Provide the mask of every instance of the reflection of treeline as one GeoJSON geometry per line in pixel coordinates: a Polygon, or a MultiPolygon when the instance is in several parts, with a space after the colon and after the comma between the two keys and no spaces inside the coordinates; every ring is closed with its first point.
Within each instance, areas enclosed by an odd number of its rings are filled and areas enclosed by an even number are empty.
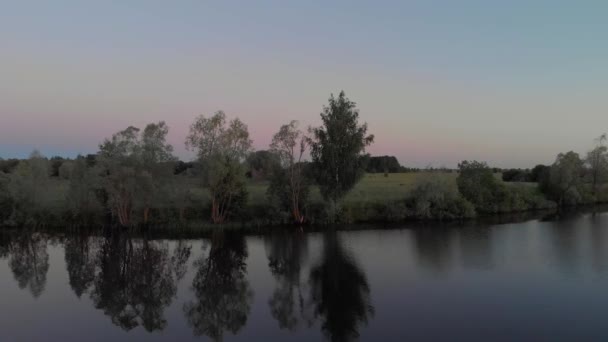
{"type": "Polygon", "coordinates": [[[181,225],[205,221],[220,224],[230,221],[261,225],[292,223],[315,223],[391,221],[438,219],[443,220],[468,218],[481,214],[492,214],[608,202],[608,155],[605,135],[599,138],[595,147],[583,158],[573,152],[560,154],[551,166],[539,165],[530,170],[500,170],[476,161],[463,161],[456,170],[441,168],[424,170],[432,175],[413,185],[408,195],[380,202],[368,200],[364,193],[359,201],[344,200],[365,173],[384,173],[388,179],[390,173],[421,170],[403,168],[394,156],[370,157],[364,150],[375,138],[367,133],[367,124],[359,124],[359,113],[355,105],[341,92],[337,98],[332,95],[321,113],[322,126],[302,130],[295,120],[281,126],[272,139],[268,150],[254,152],[247,125],[237,118],[229,120],[221,110],[208,117],[200,115],[192,124],[184,145],[198,155],[193,162],[178,161],[166,139],[169,129],[164,122],[152,123],[141,129],[131,126],[102,141],[97,153],[69,160],[56,157],[48,159],[35,150],[27,160],[0,160],[0,225],[11,225],[108,222],[127,227],[144,224],[181,225]],[[251,189],[265,190],[264,200],[248,203],[251,189]],[[456,182],[444,174],[458,173],[456,182]],[[495,176],[502,171],[502,180],[495,176]]]}

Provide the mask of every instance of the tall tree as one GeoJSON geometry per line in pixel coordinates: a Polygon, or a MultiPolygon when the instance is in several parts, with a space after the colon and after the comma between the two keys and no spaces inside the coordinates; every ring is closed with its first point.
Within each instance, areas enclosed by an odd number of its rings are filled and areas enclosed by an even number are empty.
{"type": "Polygon", "coordinates": [[[273,154],[277,155],[281,163],[281,169],[277,169],[275,173],[281,173],[274,176],[269,191],[271,195],[279,197],[283,202],[287,202],[295,222],[300,223],[304,222],[303,208],[308,195],[308,185],[303,170],[304,166],[302,162],[302,158],[308,147],[308,139],[298,127],[298,121],[291,121],[289,124],[281,126],[280,130],[273,137],[270,147],[273,154]],[[283,196],[286,191],[288,196],[283,196]]]}
{"type": "Polygon", "coordinates": [[[247,196],[244,177],[245,173],[242,164],[250,152],[252,143],[249,137],[248,127],[240,119],[236,118],[227,123],[224,111],[219,111],[209,118],[202,115],[196,118],[190,129],[190,133],[186,140],[186,147],[197,152],[203,170],[202,175],[203,184],[209,191],[211,195],[211,218],[214,223],[222,223],[226,221],[234,207],[245,201],[247,196]]]}
{"type": "Polygon", "coordinates": [[[317,181],[320,187],[321,193],[325,199],[331,201],[335,206],[356,184],[364,174],[362,167],[362,159],[365,148],[374,141],[374,135],[367,135],[367,124],[359,124],[359,112],[356,108],[356,104],[348,99],[342,90],[337,98],[332,95],[329,99],[329,103],[320,115],[323,123],[321,127],[311,128],[311,155],[316,171],[317,181]]]}
{"type": "Polygon", "coordinates": [[[148,124],[142,133],[139,128],[131,126],[124,130],[113,135],[111,139],[107,139],[100,145],[99,162],[105,170],[105,175],[104,185],[109,197],[109,202],[112,212],[118,216],[119,221],[124,227],[133,224],[133,214],[138,205],[143,211],[143,218],[144,224],[148,219],[148,215],[153,198],[159,192],[160,186],[159,182],[163,180],[163,174],[170,174],[172,169],[163,163],[174,160],[172,146],[166,143],[166,136],[169,129],[163,121],[156,124],[148,124]]]}
{"type": "Polygon", "coordinates": [[[141,140],[141,146],[143,165],[145,172],[150,175],[150,181],[149,186],[143,189],[148,190],[143,193],[142,200],[144,224],[148,221],[150,209],[154,204],[159,205],[163,202],[166,195],[168,181],[173,174],[174,167],[172,163],[178,159],[173,155],[173,146],[166,142],[166,138],[170,129],[163,120],[158,123],[152,123],[147,125],[142,133],[141,140]]]}

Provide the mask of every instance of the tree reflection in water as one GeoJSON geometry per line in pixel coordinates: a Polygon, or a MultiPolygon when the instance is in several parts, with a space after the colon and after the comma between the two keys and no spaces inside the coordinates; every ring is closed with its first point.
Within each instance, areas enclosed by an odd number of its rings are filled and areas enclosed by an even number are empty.
{"type": "Polygon", "coordinates": [[[2,259],[6,258],[10,255],[11,235],[11,234],[6,232],[0,231],[0,259],[2,259]]]}
{"type": "Polygon", "coordinates": [[[350,341],[358,338],[360,325],[368,323],[368,316],[373,316],[374,310],[371,304],[370,291],[366,276],[356,263],[352,256],[345,250],[339,238],[335,232],[329,232],[324,235],[323,248],[323,254],[320,263],[311,269],[309,281],[311,288],[311,303],[313,307],[314,317],[321,320],[321,327],[325,335],[332,341],[350,341]]]}
{"type": "Polygon", "coordinates": [[[65,260],[68,273],[69,283],[76,295],[80,298],[90,288],[94,281],[95,277],[96,258],[97,258],[99,247],[96,239],[89,237],[91,236],[77,234],[66,238],[64,246],[65,254],[65,260]]]}
{"type": "Polygon", "coordinates": [[[177,281],[180,281],[184,277],[188,270],[187,266],[188,266],[187,262],[190,257],[192,248],[191,244],[186,242],[182,240],[179,240],[173,252],[171,260],[172,267],[177,281]]]}
{"type": "Polygon", "coordinates": [[[148,331],[161,330],[167,325],[163,313],[165,308],[169,306],[176,293],[176,285],[166,243],[157,242],[146,239],[134,240],[121,235],[114,235],[106,240],[101,247],[99,265],[100,269],[94,282],[94,286],[91,296],[97,308],[101,309],[117,324],[127,331],[141,324],[148,331]]]}
{"type": "Polygon", "coordinates": [[[290,233],[285,232],[265,236],[265,246],[266,252],[269,262],[269,267],[276,281],[277,286],[269,302],[269,304],[272,316],[277,320],[281,329],[286,329],[293,331],[297,328],[299,321],[299,317],[304,315],[304,302],[300,277],[301,273],[301,267],[303,260],[307,257],[308,249],[307,238],[300,232],[296,232],[290,233]]]}
{"type": "Polygon", "coordinates": [[[34,298],[38,298],[44,290],[46,283],[46,279],[49,268],[49,256],[47,250],[47,238],[39,233],[27,233],[25,232],[18,235],[14,240],[10,242],[10,252],[9,265],[18,284],[19,288],[23,289],[28,288],[34,298]]]}
{"type": "Polygon", "coordinates": [[[205,335],[216,341],[222,340],[225,332],[236,334],[246,323],[250,310],[253,297],[253,293],[246,277],[246,267],[247,249],[245,240],[242,235],[223,233],[215,233],[212,239],[210,250],[207,257],[203,256],[194,263],[198,269],[193,280],[192,289],[195,296],[194,300],[184,304],[183,311],[196,336],[205,335]]]}

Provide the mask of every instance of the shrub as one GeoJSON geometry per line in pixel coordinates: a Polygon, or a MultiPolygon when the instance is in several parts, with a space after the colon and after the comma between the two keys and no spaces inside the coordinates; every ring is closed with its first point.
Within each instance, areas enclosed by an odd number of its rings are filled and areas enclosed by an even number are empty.
{"type": "Polygon", "coordinates": [[[413,217],[417,219],[429,219],[444,220],[470,218],[475,216],[475,210],[473,205],[459,194],[457,188],[447,180],[437,177],[423,181],[415,187],[411,193],[407,203],[413,217]]]}
{"type": "Polygon", "coordinates": [[[473,161],[463,161],[459,166],[460,173],[457,179],[458,189],[464,198],[471,202],[479,212],[490,213],[495,213],[500,212],[501,203],[508,194],[504,184],[494,177],[492,170],[484,163],[473,161]]]}

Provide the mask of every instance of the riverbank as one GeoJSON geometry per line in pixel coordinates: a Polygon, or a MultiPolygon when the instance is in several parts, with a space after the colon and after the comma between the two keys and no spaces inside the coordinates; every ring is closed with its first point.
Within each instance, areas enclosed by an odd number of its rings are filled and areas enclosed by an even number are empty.
{"type": "MultiPolygon", "coordinates": [[[[507,183],[499,180],[500,175],[496,174],[497,181],[502,185],[500,203],[479,208],[463,198],[456,184],[458,172],[418,172],[397,174],[367,174],[346,197],[338,210],[330,211],[316,187],[312,186],[308,203],[304,211],[306,220],[303,226],[323,229],[329,225],[360,225],[371,224],[384,226],[410,224],[418,225],[437,222],[458,224],[477,220],[509,220],[514,217],[553,213],[557,211],[556,203],[545,199],[535,183],[507,183]],[[483,211],[488,207],[493,208],[493,212],[483,211]]],[[[235,210],[227,223],[220,225],[211,224],[209,215],[210,199],[208,192],[197,184],[196,179],[189,177],[175,176],[172,183],[174,192],[187,194],[187,199],[181,202],[167,200],[149,210],[147,224],[137,223],[132,226],[156,230],[205,232],[220,229],[258,232],[273,227],[293,227],[290,213],[282,210],[269,200],[266,194],[268,183],[261,181],[250,181],[247,185],[248,197],[245,205],[235,210]]],[[[103,206],[95,206],[86,216],[73,214],[68,194],[69,184],[66,180],[52,179],[27,211],[13,215],[0,226],[9,227],[118,227],[111,213],[103,206]]]]}

